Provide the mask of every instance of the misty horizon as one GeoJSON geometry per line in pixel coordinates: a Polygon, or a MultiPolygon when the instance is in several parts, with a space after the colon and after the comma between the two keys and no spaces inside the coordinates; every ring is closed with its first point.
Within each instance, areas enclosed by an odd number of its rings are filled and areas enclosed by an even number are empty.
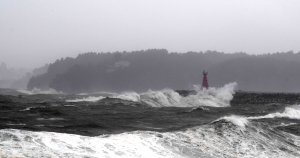
{"type": "MultiPolygon", "coordinates": [[[[0,64],[5,62],[6,68],[10,69],[19,70],[29,72],[37,68],[43,67],[45,65],[53,63],[57,60],[68,58],[75,58],[82,54],[93,52],[91,53],[125,53],[123,52],[129,53],[138,51],[142,51],[154,49],[159,49],[157,48],[148,48],[150,49],[135,50],[129,51],[125,50],[121,51],[116,51],[100,52],[92,51],[82,52],[77,54],[73,54],[73,56],[59,56],[56,58],[48,62],[42,63],[39,65],[32,67],[20,66],[19,68],[18,66],[14,67],[13,65],[9,65],[9,62],[4,60],[2,62],[0,59],[0,64]]],[[[170,52],[168,51],[168,53],[179,53],[179,54],[192,52],[197,53],[202,53],[217,52],[227,54],[234,54],[243,53],[252,56],[269,55],[281,53],[279,54],[286,53],[300,54],[300,50],[299,52],[294,52],[293,50],[289,50],[281,52],[277,51],[277,52],[268,53],[256,54],[251,54],[243,51],[239,51],[230,53],[216,50],[207,50],[205,51],[195,51],[179,52],[173,51],[175,52],[170,52]]],[[[166,48],[158,48],[160,49],[164,49],[166,48]]],[[[169,49],[166,49],[167,50],[169,49]]]]}
{"type": "Polygon", "coordinates": [[[300,0],[86,0],[0,0],[0,157],[114,157],[187,157],[300,157],[300,71],[300,0]]]}
{"type": "Polygon", "coordinates": [[[2,0],[0,8],[0,34],[0,62],[6,62],[7,66],[17,68],[21,67],[34,69],[61,58],[71,57],[75,58],[78,54],[88,52],[103,52],[130,51],[165,48],[171,52],[177,52],[184,53],[190,51],[196,52],[210,50],[214,50],[227,53],[244,52],[251,54],[262,54],[291,51],[300,52],[299,40],[300,42],[300,22],[297,17],[300,13],[300,2],[295,0],[287,1],[279,1],[267,0],[262,2],[258,0],[250,1],[223,1],[219,0],[211,1],[184,1],[180,0],[172,1],[160,1],[156,0],[146,1],[118,1],[114,0],[108,1],[72,1],[68,0],[62,1],[38,1],[34,0],[20,1],[2,0]]]}

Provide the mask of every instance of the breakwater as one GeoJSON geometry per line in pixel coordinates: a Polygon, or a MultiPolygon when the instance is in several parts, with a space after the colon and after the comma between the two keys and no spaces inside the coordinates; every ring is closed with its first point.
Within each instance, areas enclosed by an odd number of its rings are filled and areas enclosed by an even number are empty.
{"type": "Polygon", "coordinates": [[[235,93],[233,99],[231,100],[231,104],[235,105],[242,104],[269,104],[273,103],[282,104],[300,104],[300,93],[268,93],[250,92],[241,92],[239,91],[235,93]]]}
{"type": "MultiPolygon", "coordinates": [[[[299,104],[300,104],[300,93],[270,93],[252,92],[236,91],[234,95],[233,94],[233,98],[230,103],[231,103],[231,105],[253,104],[299,104]]],[[[185,96],[196,94],[196,91],[190,90],[177,90],[176,92],[180,94],[182,96],[187,97],[185,96]]]]}

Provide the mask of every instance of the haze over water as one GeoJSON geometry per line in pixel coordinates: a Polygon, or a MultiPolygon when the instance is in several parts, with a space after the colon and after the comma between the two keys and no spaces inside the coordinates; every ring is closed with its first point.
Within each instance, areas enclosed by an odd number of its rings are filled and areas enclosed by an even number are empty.
{"type": "Polygon", "coordinates": [[[296,52],[300,51],[300,47],[298,43],[300,36],[300,23],[298,19],[300,2],[296,0],[283,1],[279,0],[268,0],[262,1],[256,0],[248,1],[244,0],[238,1],[234,0],[224,1],[220,0],[204,1],[193,0],[189,1],[178,0],[172,1],[149,0],[143,1],[137,1],[133,0],[123,1],[112,0],[108,1],[93,1],[65,0],[41,1],[31,0],[21,1],[1,0],[0,11],[0,61],[5,61],[9,67],[18,67],[35,68],[54,61],[63,57],[75,57],[80,53],[91,52],[106,52],[143,50],[155,48],[164,48],[172,52],[179,52],[215,50],[226,53],[243,52],[254,54],[285,52],[292,50],[296,52]]]}
{"type": "Polygon", "coordinates": [[[214,158],[249,157],[253,158],[286,157],[292,158],[300,157],[300,73],[300,29],[300,0],[266,0],[262,1],[230,0],[191,1],[175,0],[170,1],[152,0],[137,1],[97,0],[82,1],[78,0],[50,1],[26,0],[0,0],[0,157],[39,157],[110,158],[123,157],[154,158],[197,158],[201,157],[214,158]],[[203,69],[208,71],[207,82],[201,87],[203,69]]]}

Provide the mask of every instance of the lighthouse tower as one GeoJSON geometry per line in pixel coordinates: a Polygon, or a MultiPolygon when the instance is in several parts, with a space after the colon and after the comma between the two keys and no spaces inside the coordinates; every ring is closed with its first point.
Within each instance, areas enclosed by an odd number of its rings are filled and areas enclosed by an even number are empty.
{"type": "Polygon", "coordinates": [[[207,76],[208,74],[209,73],[204,70],[203,73],[203,78],[202,85],[201,89],[205,89],[203,88],[208,89],[209,88],[207,76]]]}

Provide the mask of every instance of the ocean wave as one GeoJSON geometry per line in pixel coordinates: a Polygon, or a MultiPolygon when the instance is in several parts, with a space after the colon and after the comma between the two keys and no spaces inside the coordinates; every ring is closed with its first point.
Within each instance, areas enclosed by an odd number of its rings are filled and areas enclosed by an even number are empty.
{"type": "Polygon", "coordinates": [[[62,92],[59,92],[54,89],[50,88],[50,89],[45,91],[37,88],[34,88],[34,89],[30,91],[28,90],[16,90],[17,92],[29,95],[42,94],[62,94],[62,92]]]}
{"type": "Polygon", "coordinates": [[[247,118],[240,116],[233,115],[229,116],[225,116],[216,120],[217,121],[213,121],[213,122],[217,122],[221,120],[232,123],[233,124],[242,128],[245,128],[248,123],[249,125],[249,120],[248,122],[247,118]]]}
{"type": "Polygon", "coordinates": [[[183,157],[170,150],[166,150],[162,145],[161,137],[160,139],[155,132],[138,132],[126,133],[115,135],[105,135],[97,137],[91,137],[69,134],[65,134],[49,132],[34,132],[19,130],[0,130],[0,144],[4,146],[1,149],[3,155],[18,157],[79,157],[105,157],[109,158],[126,157],[140,157],[151,158],[155,157],[160,158],[168,157],[170,158],[183,157]]]}
{"type": "Polygon", "coordinates": [[[212,88],[201,90],[196,88],[197,92],[198,91],[196,95],[191,95],[184,97],[180,95],[172,89],[165,89],[158,91],[154,91],[150,90],[144,93],[139,94],[134,92],[128,92],[121,94],[117,95],[113,95],[112,98],[117,98],[125,100],[128,100],[136,102],[142,102],[147,104],[153,107],[198,107],[202,106],[219,107],[226,107],[230,106],[230,100],[233,98],[234,90],[237,84],[235,83],[231,83],[224,86],[225,87],[217,88],[212,88]]]}
{"type": "MultiPolygon", "coordinates": [[[[234,90],[237,84],[235,83],[231,83],[224,86],[225,87],[217,88],[211,88],[197,91],[199,92],[195,95],[191,95],[184,97],[180,95],[175,91],[171,89],[164,89],[159,91],[155,91],[149,90],[146,92],[139,94],[135,92],[126,92],[119,94],[110,93],[107,97],[112,98],[116,98],[129,101],[145,103],[146,104],[153,107],[199,107],[203,106],[218,107],[226,107],[230,106],[230,100],[233,98],[234,90]]],[[[82,98],[83,94],[74,99],[69,99],[65,102],[95,102],[100,100],[106,97],[101,96],[97,96],[99,97],[93,96],[83,97],[82,98]]],[[[107,92],[104,94],[108,94],[107,92]]]]}
{"type": "Polygon", "coordinates": [[[2,154],[6,156],[31,157],[113,157],[141,157],[150,158],[154,157],[161,158],[165,157],[174,158],[189,157],[193,158],[202,157],[291,157],[300,157],[300,152],[298,146],[300,141],[299,137],[281,131],[277,131],[271,127],[262,124],[254,123],[249,123],[245,117],[232,115],[223,117],[205,125],[194,127],[181,131],[167,132],[137,131],[118,134],[103,135],[94,137],[83,136],[63,133],[45,132],[34,132],[22,130],[6,129],[0,130],[0,142],[2,154]]]}
{"type": "Polygon", "coordinates": [[[96,102],[106,97],[100,96],[89,96],[87,97],[82,97],[84,98],[80,97],[82,98],[70,99],[64,101],[66,102],[96,102]]]}
{"type": "Polygon", "coordinates": [[[282,112],[271,113],[263,116],[249,117],[247,118],[250,119],[257,119],[274,118],[283,118],[296,119],[300,120],[300,105],[295,105],[293,106],[285,107],[284,111],[282,112]]]}
{"type": "Polygon", "coordinates": [[[42,121],[52,121],[61,120],[65,120],[62,118],[38,118],[35,120],[42,121]]]}
{"type": "Polygon", "coordinates": [[[109,97],[112,98],[116,98],[129,101],[139,102],[140,100],[140,94],[139,94],[135,92],[125,92],[121,94],[114,94],[111,96],[109,97]]]}

